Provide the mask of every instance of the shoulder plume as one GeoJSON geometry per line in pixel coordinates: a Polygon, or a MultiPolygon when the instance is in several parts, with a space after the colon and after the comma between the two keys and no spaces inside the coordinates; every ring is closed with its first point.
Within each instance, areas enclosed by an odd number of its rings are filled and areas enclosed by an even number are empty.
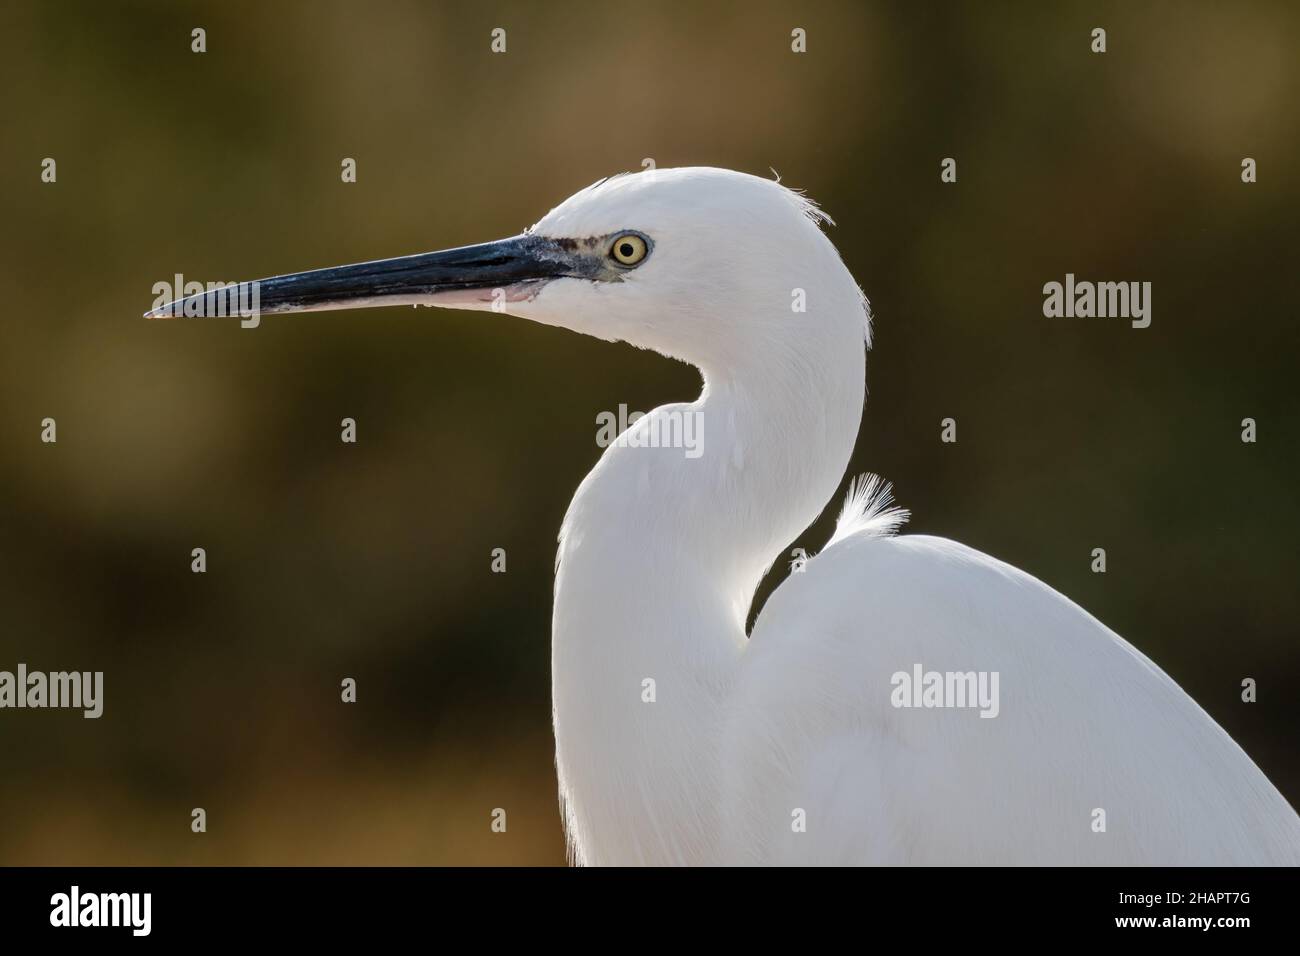
{"type": "Polygon", "coordinates": [[[893,504],[892,485],[874,474],[864,474],[851,481],[846,499],[837,521],[837,526],[826,547],[852,535],[859,534],[880,537],[890,536],[897,532],[910,516],[910,512],[893,504]]]}

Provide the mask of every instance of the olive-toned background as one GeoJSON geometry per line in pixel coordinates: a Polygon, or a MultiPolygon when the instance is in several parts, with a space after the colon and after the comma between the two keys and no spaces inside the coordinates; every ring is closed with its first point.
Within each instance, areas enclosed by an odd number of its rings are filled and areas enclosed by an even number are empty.
{"type": "MultiPolygon", "coordinates": [[[[549,725],[549,619],[555,535],[570,495],[597,457],[595,414],[693,397],[697,374],[657,356],[490,314],[398,309],[268,319],[252,332],[231,321],[144,322],[155,284],[174,275],[228,282],[511,235],[593,179],[642,165],[717,165],[781,177],[816,198],[839,222],[830,233],[876,308],[869,400],[854,467],[891,478],[916,530],[950,536],[1024,568],[1079,602],[1161,664],[1244,746],[1293,803],[1300,799],[1297,509],[1296,248],[1300,10],[1282,4],[434,3],[72,3],[6,3],[0,20],[0,668],[104,670],[106,714],[0,710],[0,863],[562,863],[549,725]],[[1153,325],[1140,332],[1121,320],[1043,318],[1041,286],[1069,271],[1085,279],[1153,282],[1153,325]],[[959,183],[940,184],[939,161],[958,158],[959,183]],[[939,420],[957,418],[959,443],[940,444],[939,420]],[[209,833],[190,834],[190,809],[207,808],[209,833]],[[358,419],[358,444],[339,442],[342,417],[358,419]],[[1108,29],[1108,53],[1089,52],[1092,27],[1108,29]],[[492,548],[508,549],[508,573],[489,573],[492,548]],[[1242,678],[1259,680],[1259,703],[1239,701],[1242,678]],[[1240,182],[1244,156],[1259,160],[1259,183],[1240,182]],[[360,684],[355,706],[338,700],[344,676],[360,684]],[[489,832],[492,808],[508,810],[508,833],[489,832]],[[495,26],[508,29],[508,53],[488,51],[495,26]],[[358,183],[340,182],[342,157],[358,160],[358,183]],[[1245,416],[1259,421],[1258,444],[1239,441],[1245,416]],[[57,159],[58,183],[40,183],[42,158],[57,159]],[[1092,548],[1107,549],[1108,573],[1090,573],[1092,548]],[[208,53],[189,52],[194,26],[207,29],[208,53]],[[39,441],[45,416],[58,420],[58,444],[39,441]],[[189,572],[195,546],[207,548],[209,572],[189,572]],[[807,29],[808,53],[790,52],[792,28],[807,29]]],[[[829,531],[824,519],[797,543],[815,550],[829,531]]]]}

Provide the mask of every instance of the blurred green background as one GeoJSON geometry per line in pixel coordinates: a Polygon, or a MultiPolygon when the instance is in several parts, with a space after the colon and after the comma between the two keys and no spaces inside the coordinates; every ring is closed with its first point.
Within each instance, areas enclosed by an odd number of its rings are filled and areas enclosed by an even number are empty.
{"type": "MultiPolygon", "coordinates": [[[[446,3],[6,3],[0,21],[0,668],[104,670],[106,713],[0,711],[0,863],[562,863],[549,720],[549,613],[556,532],[572,491],[597,458],[595,414],[694,397],[698,375],[656,356],[489,314],[397,309],[267,319],[253,332],[232,321],[144,322],[155,284],[174,275],[229,282],[512,235],[595,178],[642,164],[731,166],[805,188],[839,223],[830,233],[876,310],[868,408],[853,467],[891,478],[916,531],[950,536],[1024,568],[1075,599],[1161,664],[1243,745],[1293,803],[1300,801],[1297,509],[1296,249],[1300,10],[1293,4],[446,3]],[[1083,278],[1153,282],[1153,323],[1043,319],[1041,286],[1069,271],[1083,278]],[[209,833],[190,834],[190,808],[207,808],[209,833]],[[940,444],[939,420],[958,419],[959,443],[940,444]],[[958,159],[958,184],[940,184],[939,161],[958,159]],[[357,445],[338,441],[343,416],[359,421],[357,445]],[[209,572],[190,573],[190,548],[207,548],[209,572]],[[359,703],[340,704],[339,681],[358,680],[359,703]],[[1089,52],[1092,27],[1108,29],[1108,53],[1089,52]],[[1260,681],[1258,704],[1239,702],[1245,676],[1260,681]],[[1092,548],[1107,548],[1109,573],[1089,572],[1092,548]],[[1258,159],[1259,183],[1239,181],[1244,156],[1258,159]],[[58,420],[58,444],[39,442],[43,417],[58,420]],[[1259,421],[1258,444],[1238,440],[1245,416],[1259,421]],[[492,808],[508,810],[507,834],[489,832],[492,808]],[[494,547],[508,550],[508,573],[489,573],[494,547]],[[342,158],[358,160],[358,183],[340,182],[342,158]],[[191,28],[206,28],[208,53],[191,53],[191,28]],[[507,54],[488,51],[495,26],[507,29],[507,54]],[[57,159],[57,184],[40,182],[42,158],[57,159]],[[807,30],[808,53],[790,52],[792,28],[807,30]]],[[[830,529],[826,518],[796,543],[816,550],[830,529]]],[[[760,597],[787,571],[779,560],[760,597]]]]}

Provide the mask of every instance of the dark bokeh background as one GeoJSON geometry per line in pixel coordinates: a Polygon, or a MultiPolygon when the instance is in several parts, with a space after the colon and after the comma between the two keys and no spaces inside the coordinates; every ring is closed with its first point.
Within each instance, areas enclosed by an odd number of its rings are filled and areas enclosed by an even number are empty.
{"type": "MultiPolygon", "coordinates": [[[[917,530],[951,536],[1024,568],[1081,603],[1160,663],[1244,746],[1294,804],[1299,800],[1296,241],[1300,11],[1292,4],[900,4],[337,3],[10,3],[0,23],[0,668],[105,670],[106,714],[96,722],[70,712],[0,711],[0,863],[530,863],[563,861],[549,729],[549,617],[555,535],[570,494],[596,458],[596,412],[693,397],[693,370],[634,350],[486,314],[399,309],[268,319],[254,332],[229,321],[147,323],[153,283],[172,277],[231,281],[511,235],[582,185],[643,161],[779,172],[838,219],[832,234],[877,314],[867,413],[854,466],[892,478],[917,530]],[[1083,278],[1153,281],[1153,324],[1042,318],[1042,284],[1069,271],[1083,278]],[[339,443],[341,417],[359,420],[359,444],[339,443]],[[942,417],[958,418],[959,444],[938,442],[942,417]],[[939,183],[942,157],[958,158],[959,184],[939,183]],[[1108,28],[1109,53],[1089,52],[1091,27],[1108,28]],[[359,703],[339,703],[342,677],[359,680],[359,703]],[[491,808],[508,809],[508,834],[489,833],[491,808]],[[1244,676],[1260,680],[1259,703],[1239,702],[1244,676]],[[189,833],[193,806],[208,809],[209,833],[189,833]],[[1243,156],[1258,159],[1260,183],[1240,183],[1243,156]],[[488,52],[494,26],[508,29],[508,54],[488,52]],[[1109,573],[1089,572],[1091,548],[1107,548],[1109,573]],[[43,417],[58,419],[58,445],[39,442],[43,417]],[[507,548],[508,573],[489,573],[491,548],[507,548]],[[1257,445],[1238,440],[1244,416],[1260,422],[1257,445]],[[341,158],[357,158],[359,182],[340,183],[341,158]],[[208,574],[189,572],[194,546],[208,549],[208,574]],[[193,26],[207,28],[208,53],[189,52],[193,26]],[[808,30],[808,54],[789,51],[794,26],[808,30]],[[45,156],[58,160],[58,184],[39,182],[45,156]]],[[[829,531],[825,519],[797,543],[815,550],[829,531]]]]}

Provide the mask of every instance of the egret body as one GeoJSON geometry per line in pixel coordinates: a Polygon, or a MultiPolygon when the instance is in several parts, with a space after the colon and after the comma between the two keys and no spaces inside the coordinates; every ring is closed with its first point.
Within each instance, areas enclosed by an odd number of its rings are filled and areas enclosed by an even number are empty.
{"type": "Polygon", "coordinates": [[[1236,743],[1154,663],[1071,601],[1022,571],[944,538],[894,534],[905,519],[875,478],[855,486],[829,545],[779,585],[746,637],[750,601],[766,569],[824,509],[844,477],[861,421],[870,318],[866,300],[821,227],[824,217],[806,200],[775,182],[720,169],[686,168],[606,179],[572,196],[522,236],[478,246],[262,280],[262,314],[396,303],[490,309],[659,352],[698,367],[705,385],[696,401],[657,409],[631,426],[630,440],[608,447],[576,492],[560,532],[552,634],[554,727],[562,811],[573,860],[587,864],[1300,864],[1300,819],[1236,743]],[[996,674],[1001,697],[992,720],[967,707],[901,707],[894,678],[919,669],[996,674]],[[702,454],[636,440],[636,435],[681,414],[699,416],[702,454]],[[799,289],[807,310],[791,309],[799,289]]]}

